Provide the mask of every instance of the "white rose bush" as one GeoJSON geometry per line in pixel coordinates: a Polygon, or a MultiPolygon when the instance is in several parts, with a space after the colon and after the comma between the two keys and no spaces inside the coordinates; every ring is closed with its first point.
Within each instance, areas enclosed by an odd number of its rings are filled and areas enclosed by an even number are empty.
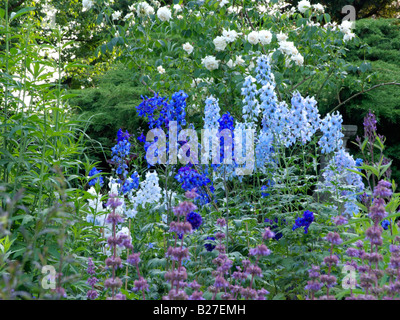
{"type": "Polygon", "coordinates": [[[347,42],[351,41],[357,43],[357,39],[345,20],[342,25],[331,22],[322,5],[318,4],[312,5],[307,1],[300,1],[297,7],[293,7],[283,1],[268,1],[262,4],[246,1],[239,6],[232,6],[232,2],[216,1],[193,2],[186,4],[175,3],[172,7],[160,6],[154,14],[148,14],[152,10],[146,8],[155,6],[150,2],[140,2],[135,9],[135,25],[128,22],[115,24],[113,28],[119,28],[119,36],[110,40],[109,44],[102,46],[101,51],[106,52],[108,46],[118,48],[122,55],[120,59],[125,60],[129,66],[141,70],[138,74],[146,84],[151,77],[152,90],[159,91],[166,90],[170,91],[185,90],[191,97],[193,104],[198,104],[205,96],[201,97],[190,91],[191,78],[186,76],[192,73],[194,78],[206,78],[212,76],[216,81],[216,85],[208,88],[211,95],[222,94],[229,100],[224,103],[239,106],[233,97],[238,95],[246,73],[254,64],[254,60],[261,54],[268,54],[272,59],[271,63],[275,72],[278,93],[288,99],[295,90],[303,88],[316,93],[324,91],[333,80],[342,79],[350,66],[344,60],[347,42]],[[157,76],[156,67],[161,64],[171,66],[165,76],[157,76]],[[232,62],[239,54],[246,63],[233,66],[232,62]],[[149,60],[150,48],[154,58],[149,60]],[[189,53],[190,57],[185,57],[185,52],[189,53]],[[178,19],[178,13],[184,18],[178,19]],[[173,84],[179,82],[179,88],[173,84]],[[134,62],[129,58],[135,56],[134,62]],[[185,47],[188,42],[191,47],[185,47]],[[175,36],[179,36],[178,43],[175,36]]]}

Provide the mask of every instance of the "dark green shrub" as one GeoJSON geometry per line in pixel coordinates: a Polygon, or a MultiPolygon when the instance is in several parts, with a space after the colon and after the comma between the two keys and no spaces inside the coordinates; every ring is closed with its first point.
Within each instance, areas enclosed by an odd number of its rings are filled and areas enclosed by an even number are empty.
{"type": "MultiPolygon", "coordinates": [[[[118,129],[128,130],[130,133],[137,134],[140,128],[142,122],[137,116],[135,107],[142,101],[141,95],[153,95],[143,84],[140,84],[134,70],[131,70],[120,64],[116,64],[114,67],[101,76],[96,79],[96,87],[73,91],[79,95],[71,100],[71,104],[78,107],[81,112],[81,116],[85,119],[91,118],[91,123],[87,131],[88,135],[95,140],[101,143],[108,157],[110,148],[115,144],[115,139],[118,129]]],[[[103,161],[103,167],[105,164],[105,158],[100,149],[92,155],[93,159],[103,161]]]]}
{"type": "MultiPolygon", "coordinates": [[[[349,61],[360,65],[364,62],[371,63],[372,70],[375,74],[366,83],[365,89],[381,83],[395,82],[400,84],[400,21],[396,19],[365,19],[357,22],[355,31],[362,41],[368,44],[366,48],[351,47],[347,56],[349,61]]],[[[358,134],[362,134],[364,116],[371,110],[376,114],[378,122],[378,132],[387,137],[387,143],[386,156],[393,160],[393,177],[396,181],[400,181],[400,147],[400,132],[396,129],[400,123],[400,87],[395,85],[389,85],[377,88],[358,96],[339,108],[339,110],[343,115],[345,123],[358,125],[358,134]]],[[[342,85],[340,95],[342,102],[362,90],[361,81],[362,74],[351,72],[342,85]]],[[[338,105],[338,99],[331,95],[322,100],[329,103],[322,106],[323,112],[328,112],[338,105]]]]}

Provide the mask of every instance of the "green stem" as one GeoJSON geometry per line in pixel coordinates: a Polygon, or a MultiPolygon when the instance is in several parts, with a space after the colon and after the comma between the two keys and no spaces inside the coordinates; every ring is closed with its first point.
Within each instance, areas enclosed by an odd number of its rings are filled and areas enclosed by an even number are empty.
{"type": "Polygon", "coordinates": [[[228,253],[229,247],[229,231],[228,227],[229,221],[229,215],[228,196],[228,190],[226,180],[226,168],[224,165],[224,172],[223,176],[225,192],[226,200],[226,253],[228,253]]]}
{"type": "MultiPolygon", "coordinates": [[[[7,77],[5,84],[5,89],[4,110],[4,147],[6,151],[8,147],[8,139],[7,135],[8,127],[7,129],[8,115],[8,97],[9,91],[8,93],[9,78],[7,77]]],[[[6,51],[5,64],[6,62],[5,69],[5,74],[8,76],[9,66],[9,30],[8,9],[8,0],[6,0],[5,4],[6,34],[6,51]]],[[[8,166],[4,165],[4,175],[3,173],[5,183],[8,183],[8,172],[7,167],[8,166]]]]}

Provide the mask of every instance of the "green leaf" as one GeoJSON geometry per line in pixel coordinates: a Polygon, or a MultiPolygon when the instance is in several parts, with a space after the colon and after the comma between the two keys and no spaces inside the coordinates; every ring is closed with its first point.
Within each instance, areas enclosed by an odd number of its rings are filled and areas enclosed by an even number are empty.
{"type": "Polygon", "coordinates": [[[380,166],[380,172],[378,178],[380,179],[383,175],[390,167],[392,165],[392,161],[390,161],[390,163],[386,165],[380,166]]]}
{"type": "Polygon", "coordinates": [[[357,174],[360,175],[366,179],[368,178],[361,172],[360,171],[351,169],[346,169],[349,171],[357,174]]]}
{"type": "Polygon", "coordinates": [[[98,25],[100,25],[102,23],[103,19],[103,13],[101,13],[97,16],[96,23],[98,25]]]}
{"type": "Polygon", "coordinates": [[[384,219],[389,219],[399,217],[400,216],[400,212],[397,212],[389,215],[384,219]]]}
{"type": "Polygon", "coordinates": [[[139,25],[138,28],[139,32],[140,30],[145,36],[146,34],[146,33],[143,27],[139,25]]]}
{"type": "Polygon", "coordinates": [[[182,33],[183,37],[187,38],[191,37],[192,33],[193,32],[189,29],[185,30],[183,30],[182,33]]]}
{"type": "Polygon", "coordinates": [[[28,7],[24,8],[18,11],[10,20],[10,22],[27,13],[36,9],[35,7],[28,7]]]}
{"type": "Polygon", "coordinates": [[[359,240],[362,240],[366,237],[364,236],[357,236],[359,237],[355,237],[342,243],[342,245],[347,245],[353,243],[354,243],[359,240]]]}
{"type": "Polygon", "coordinates": [[[107,48],[106,44],[102,44],[100,48],[103,55],[105,55],[107,52],[107,48]]]}
{"type": "Polygon", "coordinates": [[[67,65],[63,68],[66,69],[71,68],[75,68],[79,67],[88,68],[89,66],[90,65],[76,63],[72,63],[67,65]]]}
{"type": "Polygon", "coordinates": [[[325,13],[323,16],[323,17],[325,21],[325,23],[329,23],[331,20],[331,18],[329,14],[325,13]]]}
{"type": "Polygon", "coordinates": [[[153,230],[154,226],[154,223],[150,223],[146,225],[141,229],[142,234],[143,233],[145,233],[151,230],[153,230]]]}
{"type": "Polygon", "coordinates": [[[379,175],[378,169],[372,166],[368,165],[364,165],[366,164],[363,165],[358,168],[360,168],[373,173],[377,178],[379,175]]]}
{"type": "Polygon", "coordinates": [[[377,134],[376,136],[376,140],[375,141],[379,144],[377,145],[375,144],[373,145],[382,151],[384,150],[384,145],[382,141],[381,140],[377,134]]]}
{"type": "Polygon", "coordinates": [[[274,296],[272,300],[286,300],[284,293],[278,293],[278,294],[274,296]]]}
{"type": "Polygon", "coordinates": [[[157,268],[165,268],[166,264],[166,260],[165,258],[159,259],[161,258],[154,258],[150,260],[149,259],[147,266],[150,268],[156,269],[157,268]]]}
{"type": "Polygon", "coordinates": [[[233,220],[233,222],[236,227],[236,228],[240,228],[242,224],[242,220],[235,220],[237,219],[233,220]]]}
{"type": "Polygon", "coordinates": [[[361,146],[361,151],[364,152],[366,145],[367,147],[368,139],[365,139],[361,146]]]}

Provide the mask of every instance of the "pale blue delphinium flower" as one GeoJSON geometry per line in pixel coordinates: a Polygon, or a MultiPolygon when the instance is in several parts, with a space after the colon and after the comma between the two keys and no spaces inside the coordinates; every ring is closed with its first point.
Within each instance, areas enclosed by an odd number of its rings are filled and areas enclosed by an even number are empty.
{"type": "Polygon", "coordinates": [[[344,135],[343,136],[342,129],[342,125],[343,119],[339,112],[331,114],[333,115],[328,114],[321,122],[320,129],[322,131],[323,135],[318,143],[321,148],[321,153],[326,154],[339,150],[342,147],[343,143],[342,139],[344,135]]]}
{"type": "Polygon", "coordinates": [[[258,100],[256,98],[257,92],[258,92],[256,84],[256,79],[251,76],[246,77],[241,90],[241,95],[244,97],[242,101],[243,105],[242,112],[244,121],[247,123],[252,124],[257,121],[257,118],[260,112],[260,108],[258,100]]]}

